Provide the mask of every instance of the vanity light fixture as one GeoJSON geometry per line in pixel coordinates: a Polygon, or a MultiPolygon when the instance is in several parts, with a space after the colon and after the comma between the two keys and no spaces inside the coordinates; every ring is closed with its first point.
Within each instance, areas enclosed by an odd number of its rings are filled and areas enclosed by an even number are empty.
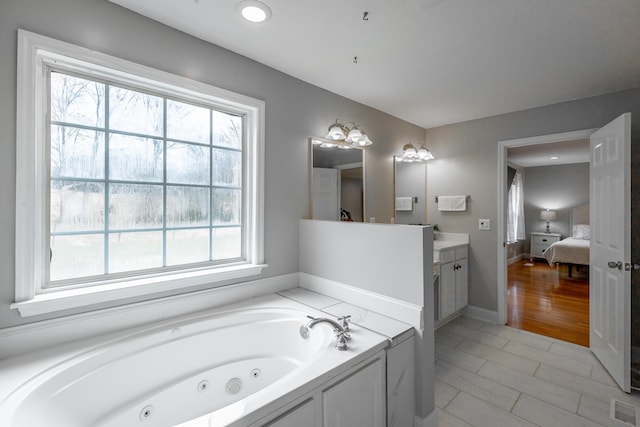
{"type": "Polygon", "coordinates": [[[237,4],[237,9],[245,20],[255,23],[261,23],[266,21],[270,19],[272,15],[271,10],[267,5],[259,1],[255,0],[244,0],[237,4]]]}
{"type": "Polygon", "coordinates": [[[317,145],[323,148],[329,148],[348,149],[363,148],[361,147],[355,146],[351,143],[349,143],[343,140],[336,140],[317,137],[311,137],[311,141],[313,145],[317,145]]]}
{"type": "Polygon", "coordinates": [[[542,210],[540,213],[540,218],[541,220],[546,221],[546,228],[545,233],[550,233],[550,230],[549,225],[550,221],[555,221],[557,217],[557,215],[556,211],[551,211],[553,210],[545,209],[547,210],[542,210]]]}
{"type": "Polygon", "coordinates": [[[431,151],[424,146],[424,144],[418,149],[417,154],[419,158],[419,159],[424,161],[431,160],[435,158],[431,151]]]}
{"type": "Polygon", "coordinates": [[[328,127],[328,133],[324,138],[335,141],[343,141],[347,144],[357,147],[365,147],[371,145],[372,142],[364,131],[357,125],[353,122],[349,122],[345,125],[341,124],[337,119],[336,122],[328,127]]]}
{"type": "Polygon", "coordinates": [[[402,156],[396,158],[400,161],[407,162],[424,162],[435,158],[431,151],[422,144],[418,150],[411,142],[404,145],[402,156]]]}

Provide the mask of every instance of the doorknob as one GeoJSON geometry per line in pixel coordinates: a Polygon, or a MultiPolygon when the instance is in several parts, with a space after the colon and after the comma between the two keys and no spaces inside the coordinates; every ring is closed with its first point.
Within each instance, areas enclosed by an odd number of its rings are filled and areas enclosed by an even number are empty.
{"type": "Polygon", "coordinates": [[[620,261],[616,262],[615,261],[612,261],[608,262],[608,267],[611,268],[617,268],[618,270],[622,270],[622,265],[624,264],[620,261]]]}

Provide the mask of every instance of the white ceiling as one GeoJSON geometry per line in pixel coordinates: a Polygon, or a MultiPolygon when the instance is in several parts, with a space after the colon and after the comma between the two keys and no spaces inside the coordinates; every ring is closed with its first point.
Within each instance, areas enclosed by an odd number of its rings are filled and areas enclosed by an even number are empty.
{"type": "Polygon", "coordinates": [[[554,165],[578,163],[589,163],[590,159],[590,144],[589,139],[578,139],[559,142],[508,148],[508,161],[522,167],[533,167],[554,165]],[[551,157],[558,157],[558,159],[551,159],[551,157]]]}
{"type": "Polygon", "coordinates": [[[244,21],[236,10],[237,0],[109,0],[151,18],[260,62],[305,81],[426,128],[597,95],[640,86],[640,0],[262,0],[272,8],[273,17],[261,25],[244,21]],[[364,11],[370,12],[368,22],[361,19],[364,11]]]}

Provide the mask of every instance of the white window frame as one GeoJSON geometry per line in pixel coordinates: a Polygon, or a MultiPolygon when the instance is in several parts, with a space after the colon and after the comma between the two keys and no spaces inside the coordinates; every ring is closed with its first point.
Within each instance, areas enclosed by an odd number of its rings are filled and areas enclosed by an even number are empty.
{"type": "Polygon", "coordinates": [[[16,181],[15,303],[11,305],[24,317],[153,294],[259,275],[266,266],[264,262],[264,127],[265,105],[263,101],[121,59],[23,30],[18,30],[16,181]],[[136,86],[175,96],[198,100],[206,104],[214,104],[227,111],[243,116],[245,136],[243,174],[243,214],[245,259],[241,262],[219,266],[211,266],[94,282],[70,289],[44,288],[47,239],[49,167],[47,151],[48,95],[46,91],[47,67],[52,65],[98,78],[119,81],[125,79],[136,86]]]}

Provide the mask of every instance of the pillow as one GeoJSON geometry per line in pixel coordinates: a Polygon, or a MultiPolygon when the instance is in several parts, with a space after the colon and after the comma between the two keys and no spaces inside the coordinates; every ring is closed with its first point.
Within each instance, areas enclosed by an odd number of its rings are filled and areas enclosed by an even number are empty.
{"type": "Polygon", "coordinates": [[[587,224],[578,224],[573,226],[573,237],[576,239],[589,240],[590,238],[590,226],[587,224]]]}

